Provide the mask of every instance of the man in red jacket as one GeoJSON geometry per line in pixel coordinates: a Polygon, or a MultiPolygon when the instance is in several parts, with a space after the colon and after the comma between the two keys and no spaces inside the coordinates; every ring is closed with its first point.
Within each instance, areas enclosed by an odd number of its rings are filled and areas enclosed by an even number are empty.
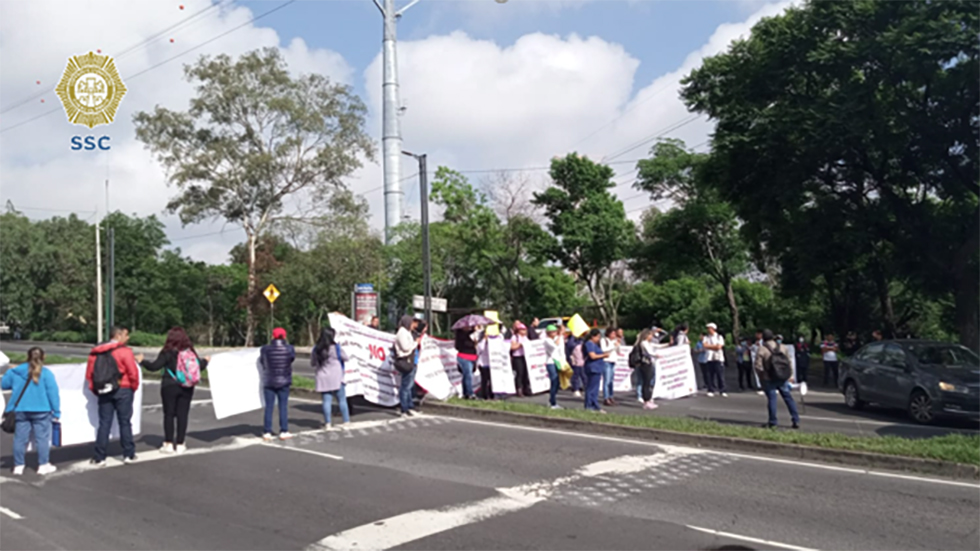
{"type": "Polygon", "coordinates": [[[100,467],[106,465],[107,448],[114,414],[118,422],[120,439],[123,450],[123,463],[130,463],[136,460],[131,420],[133,412],[134,396],[139,387],[140,375],[138,364],[143,358],[142,354],[134,356],[132,349],[126,346],[129,340],[129,330],[123,327],[112,327],[109,342],[98,345],[91,350],[88,359],[86,377],[89,387],[98,398],[99,425],[92,464],[100,467]],[[103,354],[110,354],[119,370],[118,389],[102,393],[94,387],[93,374],[97,358],[103,354]]]}

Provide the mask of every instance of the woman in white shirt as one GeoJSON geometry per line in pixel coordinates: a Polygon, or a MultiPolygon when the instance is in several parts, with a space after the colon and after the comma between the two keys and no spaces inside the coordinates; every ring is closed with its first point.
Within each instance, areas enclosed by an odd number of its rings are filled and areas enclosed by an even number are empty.
{"type": "Polygon", "coordinates": [[[412,316],[406,315],[401,318],[394,345],[394,368],[402,375],[399,387],[399,396],[402,415],[411,415],[414,404],[412,394],[416,371],[416,367],[414,357],[416,349],[421,341],[421,337],[417,340],[412,333],[416,323],[412,316]]]}
{"type": "Polygon", "coordinates": [[[547,357],[547,369],[551,386],[550,387],[549,402],[551,409],[561,409],[556,400],[558,391],[560,384],[559,370],[564,363],[564,341],[556,326],[550,325],[546,327],[546,337],[544,341],[545,352],[547,357]]]}
{"type": "Polygon", "coordinates": [[[643,353],[642,358],[643,361],[638,371],[640,378],[639,385],[637,389],[641,394],[640,399],[643,404],[643,408],[651,410],[658,408],[653,399],[653,392],[655,388],[656,378],[656,350],[660,348],[665,348],[671,346],[667,343],[661,343],[655,342],[656,332],[648,329],[642,331],[638,337],[636,346],[640,346],[643,353]]]}
{"type": "Polygon", "coordinates": [[[608,327],[600,342],[601,349],[604,354],[608,354],[603,375],[603,380],[602,384],[604,400],[604,405],[609,406],[616,405],[614,394],[615,359],[619,354],[620,343],[618,339],[618,329],[614,327],[608,327]]]}

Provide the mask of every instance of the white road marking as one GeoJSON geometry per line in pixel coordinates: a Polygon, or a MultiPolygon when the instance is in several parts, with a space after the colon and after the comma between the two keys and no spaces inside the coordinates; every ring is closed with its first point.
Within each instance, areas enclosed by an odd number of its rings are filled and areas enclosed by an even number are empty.
{"type": "MultiPolygon", "coordinates": [[[[765,462],[779,463],[794,466],[812,468],[857,474],[878,476],[888,478],[971,488],[976,489],[980,488],[980,484],[924,477],[863,469],[851,468],[792,460],[787,460],[770,457],[716,450],[702,450],[719,455],[765,462]]],[[[459,422],[517,430],[540,432],[562,436],[569,436],[587,439],[607,441],[667,449],[688,450],[693,448],[624,438],[558,430],[460,418],[448,417],[459,422]]]]}
{"type": "Polygon", "coordinates": [[[13,511],[9,509],[4,507],[0,507],[0,513],[8,516],[16,520],[22,520],[24,517],[13,511]]]}
{"type": "Polygon", "coordinates": [[[343,457],[323,452],[320,452],[292,446],[279,445],[272,443],[264,443],[263,446],[269,447],[305,453],[337,460],[343,460],[343,457]]]}
{"type": "Polygon", "coordinates": [[[497,488],[499,495],[473,502],[436,509],[418,510],[362,525],[324,538],[308,547],[306,551],[338,551],[354,549],[361,551],[375,551],[393,548],[436,534],[505,514],[528,508],[551,497],[557,489],[584,479],[614,474],[629,474],[655,467],[683,456],[704,453],[703,451],[690,449],[682,452],[674,450],[647,456],[623,456],[586,465],[567,476],[508,488],[497,488]]]}
{"type": "MultiPolygon", "coordinates": [[[[194,400],[191,402],[191,406],[196,406],[210,404],[214,401],[210,399],[205,399],[203,400],[194,400]]],[[[145,410],[158,409],[163,409],[163,404],[145,404],[141,407],[145,410]]]]}
{"type": "Polygon", "coordinates": [[[796,551],[816,551],[816,550],[808,548],[786,544],[768,540],[761,539],[725,532],[690,525],[686,525],[687,528],[694,530],[719,536],[731,539],[735,539],[752,543],[771,546],[796,551]]]}

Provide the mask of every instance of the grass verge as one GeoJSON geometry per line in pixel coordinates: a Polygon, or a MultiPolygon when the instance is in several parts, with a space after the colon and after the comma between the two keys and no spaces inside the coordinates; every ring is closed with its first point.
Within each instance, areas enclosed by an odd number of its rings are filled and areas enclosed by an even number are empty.
{"type": "Polygon", "coordinates": [[[490,402],[454,399],[448,400],[451,405],[480,409],[484,409],[635,427],[647,428],[685,433],[737,438],[825,448],[940,460],[972,465],[980,465],[980,435],[965,435],[957,434],[921,439],[909,439],[891,436],[861,437],[830,433],[812,433],[797,431],[774,430],[685,418],[647,415],[598,414],[576,409],[552,410],[542,405],[497,401],[490,402]]]}

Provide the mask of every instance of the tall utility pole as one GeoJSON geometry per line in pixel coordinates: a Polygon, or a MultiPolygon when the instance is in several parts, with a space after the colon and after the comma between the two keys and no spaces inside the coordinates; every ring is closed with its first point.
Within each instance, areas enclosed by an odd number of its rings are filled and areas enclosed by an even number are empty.
{"type": "Polygon", "coordinates": [[[424,285],[424,307],[426,323],[431,327],[432,322],[431,287],[431,262],[429,236],[429,221],[428,206],[429,200],[427,180],[427,154],[416,155],[406,151],[402,151],[403,154],[413,157],[418,161],[420,182],[421,220],[422,254],[424,285]]]}
{"type": "Polygon", "coordinates": [[[385,210],[385,241],[390,244],[393,229],[401,223],[403,196],[400,186],[400,159],[402,143],[399,118],[399,88],[397,72],[397,49],[396,45],[397,21],[405,11],[419,0],[414,0],[399,11],[395,11],[394,0],[373,0],[383,17],[383,95],[382,116],[383,120],[382,137],[385,210]]]}
{"type": "Polygon", "coordinates": [[[100,223],[97,219],[95,227],[96,259],[97,313],[97,343],[102,343],[104,334],[103,319],[103,300],[102,277],[102,265],[100,240],[100,223]]]}

